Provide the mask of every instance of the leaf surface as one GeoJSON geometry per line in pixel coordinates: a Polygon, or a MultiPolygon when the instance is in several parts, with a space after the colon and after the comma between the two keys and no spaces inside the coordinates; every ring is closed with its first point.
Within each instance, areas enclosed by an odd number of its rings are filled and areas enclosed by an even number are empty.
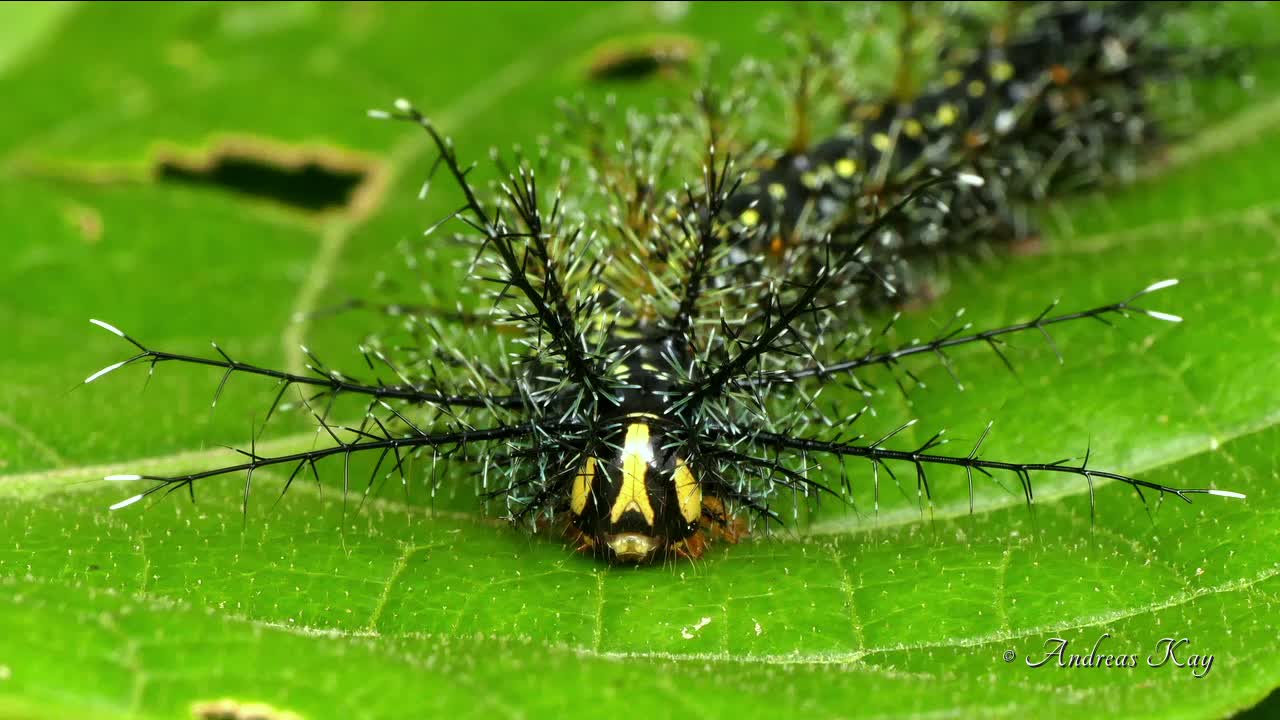
{"type": "MultiPolygon", "coordinates": [[[[1171,484],[1246,492],[1247,502],[1208,497],[1146,510],[1128,488],[1099,483],[1092,527],[1088,491],[1077,479],[1038,478],[1034,513],[1020,495],[983,479],[971,515],[964,473],[937,473],[934,503],[923,511],[906,474],[902,494],[884,477],[879,513],[873,512],[868,468],[854,465],[855,509],[829,506],[775,535],[713,548],[702,562],[644,569],[605,568],[549,539],[487,520],[466,481],[447,496],[387,487],[355,513],[335,485],[298,484],[272,509],[282,476],[264,472],[242,524],[239,477],[210,483],[194,507],[183,499],[107,513],[128,489],[103,475],[201,468],[228,458],[220,444],[244,446],[271,393],[261,382],[234,381],[211,411],[217,372],[162,366],[142,394],[143,372],[119,372],[68,394],[69,388],[128,349],[85,320],[104,318],[153,346],[205,354],[212,339],[241,360],[299,367],[299,342],[342,358],[361,337],[358,316],[298,324],[293,316],[361,293],[375,273],[400,268],[395,246],[446,211],[413,199],[431,156],[412,128],[372,123],[363,110],[410,96],[478,160],[489,143],[531,142],[557,119],[551,99],[579,91],[589,49],[602,40],[655,27],[648,6],[500,6],[480,14],[464,5],[174,5],[158,9],[88,4],[0,27],[0,95],[24,111],[0,118],[0,202],[6,261],[0,269],[0,378],[0,716],[182,718],[196,704],[225,698],[264,703],[308,717],[547,716],[573,705],[633,716],[1072,716],[1081,710],[1126,717],[1218,717],[1252,704],[1276,687],[1280,672],[1276,546],[1280,363],[1280,205],[1280,99],[1274,60],[1259,67],[1260,89],[1244,100],[1225,90],[1221,115],[1136,186],[1051,207],[1042,251],[948,272],[936,303],[904,317],[901,336],[925,335],[959,306],[976,328],[1029,318],[1057,297],[1065,310],[1114,301],[1167,276],[1183,283],[1151,298],[1150,306],[1186,317],[1179,326],[1138,318],[1113,328],[1078,324],[1054,333],[1065,363],[1032,336],[1015,341],[1016,378],[985,352],[958,354],[963,391],[935,364],[912,365],[928,387],[881,398],[867,434],[920,418],[904,448],[944,427],[964,451],[994,419],[984,456],[1042,460],[1093,453],[1092,464],[1171,484]],[[301,148],[363,164],[383,185],[366,208],[314,217],[230,192],[155,181],[154,167],[166,157],[207,158],[234,137],[266,153],[301,148]],[[1068,653],[1135,654],[1138,668],[1033,668],[1056,637],[1070,642],[1068,653]],[[1179,653],[1215,656],[1203,679],[1189,667],[1147,667],[1162,637],[1189,639],[1179,653]]],[[[756,11],[699,4],[671,29],[722,43],[727,57],[762,49],[756,11]]],[[[315,434],[301,418],[281,416],[258,446],[273,453],[308,447],[315,434]]],[[[672,90],[659,85],[621,91],[637,103],[672,90]]]]}

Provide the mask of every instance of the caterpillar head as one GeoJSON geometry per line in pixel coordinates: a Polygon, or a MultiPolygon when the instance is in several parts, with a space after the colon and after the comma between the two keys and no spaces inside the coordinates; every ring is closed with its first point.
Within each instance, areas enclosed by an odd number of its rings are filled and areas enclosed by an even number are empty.
{"type": "Polygon", "coordinates": [[[660,419],[653,414],[641,413],[622,417],[616,430],[600,444],[595,454],[588,455],[574,478],[570,496],[570,512],[573,523],[591,548],[619,562],[645,562],[661,556],[696,533],[702,513],[703,493],[693,467],[672,447],[660,419]]]}

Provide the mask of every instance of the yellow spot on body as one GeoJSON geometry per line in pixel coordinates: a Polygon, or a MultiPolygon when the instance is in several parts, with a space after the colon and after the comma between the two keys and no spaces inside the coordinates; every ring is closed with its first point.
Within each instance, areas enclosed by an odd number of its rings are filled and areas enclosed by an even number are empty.
{"type": "Polygon", "coordinates": [[[673,478],[679,510],[686,522],[693,523],[700,517],[702,505],[702,492],[700,484],[683,459],[678,458],[673,478]]]}
{"type": "Polygon", "coordinates": [[[923,128],[920,122],[914,119],[909,119],[904,122],[903,131],[909,138],[918,138],[923,132],[923,128]]]}
{"type": "Polygon", "coordinates": [[[800,178],[803,185],[810,189],[817,189],[819,185],[819,180],[816,173],[811,171],[802,173],[800,178]]]}
{"type": "Polygon", "coordinates": [[[786,188],[780,183],[770,183],[767,189],[770,196],[776,200],[780,201],[785,199],[787,194],[786,188]]]}
{"type": "Polygon", "coordinates": [[[855,116],[860,119],[866,120],[879,118],[883,110],[882,105],[874,103],[860,106],[855,110],[855,116]]]}
{"type": "Polygon", "coordinates": [[[943,126],[951,126],[957,119],[957,111],[954,105],[948,103],[944,103],[937,108],[936,117],[939,124],[943,126]]]}
{"type": "Polygon", "coordinates": [[[760,214],[756,208],[748,208],[739,215],[739,220],[745,225],[749,227],[754,227],[760,222],[760,214]]]}
{"type": "Polygon", "coordinates": [[[585,508],[592,489],[595,473],[595,458],[588,457],[579,472],[575,477],[572,489],[570,509],[574,515],[581,515],[585,508]]]}
{"type": "Polygon", "coordinates": [[[986,90],[986,86],[983,81],[974,79],[967,85],[967,91],[970,96],[976,98],[981,97],[986,90]]]}
{"type": "Polygon", "coordinates": [[[990,76],[997,82],[1004,83],[1014,76],[1014,67],[1009,63],[1005,61],[997,61],[990,66],[990,76]]]}
{"type": "Polygon", "coordinates": [[[847,158],[842,158],[835,163],[835,170],[838,175],[843,178],[850,178],[858,171],[858,165],[854,160],[847,158]]]}
{"type": "Polygon", "coordinates": [[[886,133],[874,133],[871,142],[873,147],[877,150],[882,153],[888,152],[892,146],[892,140],[886,133]]]}
{"type": "Polygon", "coordinates": [[[954,69],[949,69],[943,73],[943,80],[946,86],[954,86],[961,82],[963,78],[963,74],[961,71],[954,69]]]}
{"type": "Polygon", "coordinates": [[[635,511],[642,515],[650,527],[654,522],[654,512],[650,502],[645,480],[649,464],[653,459],[649,428],[646,423],[631,423],[627,428],[622,455],[622,480],[618,496],[611,510],[610,520],[616,524],[627,511],[635,511]]]}

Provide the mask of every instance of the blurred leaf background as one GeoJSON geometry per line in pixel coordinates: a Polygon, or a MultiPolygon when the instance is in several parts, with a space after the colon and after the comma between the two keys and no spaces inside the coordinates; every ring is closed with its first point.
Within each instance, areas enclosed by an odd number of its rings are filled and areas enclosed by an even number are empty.
{"type": "MultiPolygon", "coordinates": [[[[781,533],[711,550],[702,562],[642,569],[608,568],[485,516],[463,472],[452,494],[388,489],[343,520],[341,493],[296,485],[276,509],[267,477],[242,527],[237,478],[209,485],[195,506],[181,499],[108,514],[123,488],[98,482],[106,474],[194,469],[227,459],[221,445],[244,445],[270,399],[271,385],[238,380],[210,410],[217,372],[162,366],[143,393],[144,372],[123,372],[69,392],[81,379],[129,350],[86,320],[101,317],[155,347],[206,354],[211,339],[245,361],[298,368],[300,342],[345,361],[368,319],[356,314],[296,323],[295,315],[365,293],[376,275],[402,272],[396,247],[450,208],[414,199],[432,157],[414,129],[369,121],[363,111],[408,96],[477,160],[491,144],[531,143],[556,123],[555,97],[612,92],[642,107],[688,89],[670,77],[601,88],[583,76],[599,44],[664,31],[719,45],[727,58],[782,53],[759,20],[775,6],[647,4],[18,4],[0,9],[0,248],[0,717],[183,718],[208,701],[262,703],[306,717],[528,717],[577,712],[640,716],[1034,716],[1221,717],[1254,704],[1280,683],[1276,539],[1278,271],[1276,187],[1280,187],[1280,67],[1260,58],[1253,91],[1208,86],[1209,123],[1131,187],[1050,207],[1043,252],[958,268],[940,282],[940,300],[905,317],[904,332],[923,334],[962,305],[978,327],[1030,317],[1055,297],[1068,309],[1112,301],[1166,276],[1184,280],[1152,305],[1187,317],[1180,327],[1142,321],[1063,329],[1064,366],[1032,340],[1017,344],[1018,378],[983,353],[962,356],[963,392],[927,362],[914,368],[929,386],[905,398],[889,392],[868,432],[919,416],[918,442],[942,426],[967,447],[991,418],[998,422],[987,455],[1040,459],[1094,452],[1095,463],[1172,484],[1235,489],[1249,500],[1166,504],[1149,516],[1129,490],[1100,486],[1096,526],[1079,483],[1041,479],[1035,512],[991,482],[978,489],[978,511],[970,517],[963,475],[939,475],[937,503],[923,518],[913,495],[888,488],[879,514],[870,514],[869,477],[858,475],[858,509],[831,508],[781,533]],[[231,149],[280,165],[322,164],[368,177],[352,204],[305,213],[280,202],[181,179],[231,149]],[[1084,654],[1102,637],[1100,652],[1140,654],[1137,669],[1027,667],[1058,636],[1084,654]],[[1160,637],[1189,638],[1188,652],[1216,656],[1204,679],[1185,668],[1144,666],[1160,637]]],[[[1276,23],[1277,6],[1242,4],[1225,8],[1230,39],[1259,42],[1276,23]]],[[[308,447],[315,435],[301,417],[278,418],[259,447],[274,452],[308,447]]]]}

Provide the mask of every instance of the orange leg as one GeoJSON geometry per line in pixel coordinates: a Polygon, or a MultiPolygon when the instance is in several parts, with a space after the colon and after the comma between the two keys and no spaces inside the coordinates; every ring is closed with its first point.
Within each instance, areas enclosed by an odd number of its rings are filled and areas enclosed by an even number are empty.
{"type": "Polygon", "coordinates": [[[711,536],[735,544],[750,533],[744,518],[730,515],[722,499],[717,497],[705,497],[703,502],[704,514],[701,522],[702,528],[711,536]]]}

